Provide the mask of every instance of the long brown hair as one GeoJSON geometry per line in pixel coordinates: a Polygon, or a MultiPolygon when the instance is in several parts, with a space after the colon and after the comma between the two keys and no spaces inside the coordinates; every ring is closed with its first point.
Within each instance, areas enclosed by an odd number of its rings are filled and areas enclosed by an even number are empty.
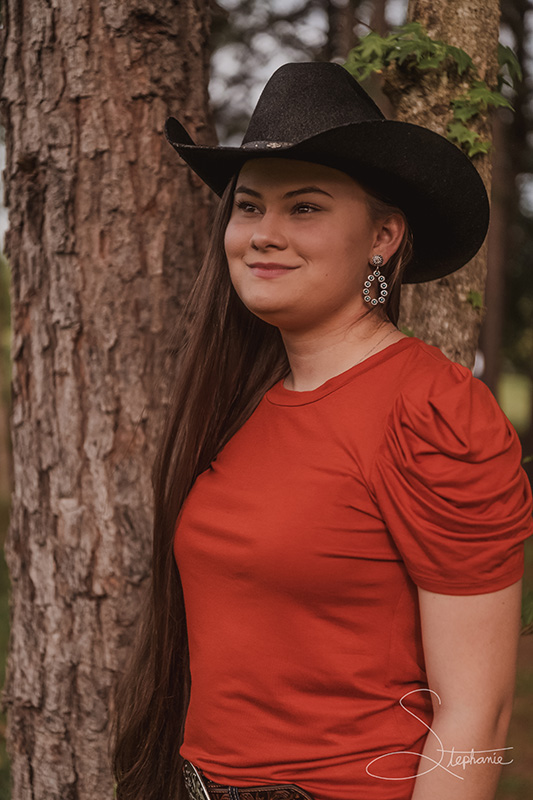
{"type": "MultiPolygon", "coordinates": [[[[227,188],[218,207],[206,256],[185,308],[183,324],[175,334],[176,380],[152,474],[154,502],[152,579],[135,655],[119,687],[115,699],[112,736],[113,762],[117,800],[187,800],[181,772],[182,759],[180,752],[190,689],[190,679],[185,609],[179,573],[173,555],[173,542],[177,518],[194,481],[251,414],[266,391],[290,371],[279,330],[249,312],[238,297],[230,281],[224,249],[224,235],[233,204],[234,179],[227,188]]],[[[398,317],[401,276],[411,254],[412,237],[408,225],[398,250],[381,271],[388,277],[389,295],[379,314],[387,314],[396,325],[398,317]]],[[[401,210],[366,186],[368,212],[373,220],[401,210]]]]}

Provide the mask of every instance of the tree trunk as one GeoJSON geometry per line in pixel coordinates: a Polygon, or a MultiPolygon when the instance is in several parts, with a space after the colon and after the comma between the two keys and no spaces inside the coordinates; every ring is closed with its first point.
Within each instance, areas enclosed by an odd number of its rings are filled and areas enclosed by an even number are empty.
{"type": "Polygon", "coordinates": [[[483,379],[497,398],[498,394],[505,304],[505,283],[506,261],[510,248],[511,215],[516,205],[515,173],[512,168],[512,163],[508,156],[507,128],[503,123],[500,115],[496,113],[493,117],[493,138],[494,152],[492,165],[493,169],[493,186],[491,210],[491,223],[489,233],[486,289],[485,296],[486,313],[481,332],[482,349],[485,360],[483,379]]]}
{"type": "Polygon", "coordinates": [[[114,679],[128,658],[143,585],[149,572],[152,499],[150,470],[169,388],[165,379],[173,367],[166,341],[198,262],[211,203],[208,190],[183,167],[161,133],[166,115],[178,113],[200,140],[212,141],[207,114],[209,0],[150,0],[43,3],[36,0],[8,0],[4,5],[2,106],[7,140],[6,197],[11,216],[7,244],[12,270],[12,316],[14,489],[7,556],[12,580],[12,629],[6,693],[14,800],[93,800],[113,797],[107,752],[108,702],[114,679]]]}
{"type": "MultiPolygon", "coordinates": [[[[486,241],[478,255],[457,273],[425,284],[405,287],[402,296],[402,309],[400,323],[430,344],[438,345],[447,356],[470,367],[473,365],[482,317],[481,309],[474,308],[468,298],[470,292],[483,293],[486,271],[487,247],[486,241]]],[[[497,47],[499,31],[499,0],[449,0],[437,3],[432,0],[409,0],[408,20],[421,22],[431,36],[463,49],[472,57],[480,76],[490,86],[495,85],[497,70],[497,47]]],[[[404,76],[398,71],[389,69],[386,76],[385,90],[394,103],[396,119],[422,125],[444,136],[452,113],[449,101],[467,87],[467,83],[442,71],[428,71],[418,82],[406,84],[404,76]]],[[[479,171],[490,194],[491,168],[490,155],[476,155],[472,161],[479,171]]],[[[491,139],[490,118],[475,122],[475,130],[485,139],[491,139]]]]}
{"type": "Polygon", "coordinates": [[[3,525],[5,510],[9,503],[9,499],[12,488],[12,471],[9,432],[9,404],[6,398],[6,386],[8,383],[7,376],[4,374],[2,361],[0,359],[0,547],[2,542],[3,525]]]}
{"type": "MultiPolygon", "coordinates": [[[[2,372],[0,363],[0,512],[3,512],[4,507],[8,502],[11,489],[11,460],[9,440],[9,425],[8,421],[9,411],[9,405],[4,401],[5,391],[5,377],[2,372]]],[[[0,515],[0,526],[4,518],[0,515]]],[[[0,543],[2,533],[0,528],[0,543]]]]}
{"type": "Polygon", "coordinates": [[[337,59],[342,60],[346,58],[347,54],[356,42],[355,27],[359,10],[363,0],[347,0],[342,6],[331,0],[327,0],[325,7],[328,20],[328,32],[325,44],[320,57],[327,62],[337,59]]]}
{"type": "Polygon", "coordinates": [[[12,487],[12,472],[11,453],[9,433],[9,412],[10,408],[9,389],[9,366],[7,359],[6,347],[4,343],[6,335],[10,329],[10,318],[6,296],[8,291],[8,269],[5,257],[0,254],[0,546],[3,542],[4,530],[4,523],[12,487]]]}
{"type": "Polygon", "coordinates": [[[386,10],[387,0],[373,0],[372,15],[370,25],[371,29],[378,32],[380,36],[386,36],[388,32],[388,27],[386,17],[386,10]]]}

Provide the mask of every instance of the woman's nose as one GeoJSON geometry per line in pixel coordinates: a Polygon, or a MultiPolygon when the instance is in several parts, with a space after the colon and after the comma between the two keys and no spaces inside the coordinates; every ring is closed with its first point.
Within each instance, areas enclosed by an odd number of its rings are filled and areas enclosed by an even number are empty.
{"type": "Polygon", "coordinates": [[[251,244],[252,248],[260,250],[269,248],[284,249],[287,245],[286,237],[283,232],[279,216],[266,212],[257,223],[251,237],[251,244]]]}

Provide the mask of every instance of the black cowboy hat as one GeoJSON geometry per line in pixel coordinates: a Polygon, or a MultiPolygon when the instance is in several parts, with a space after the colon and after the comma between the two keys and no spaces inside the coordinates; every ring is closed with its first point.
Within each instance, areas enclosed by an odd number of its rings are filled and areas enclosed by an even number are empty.
{"type": "Polygon", "coordinates": [[[468,157],[446,138],[419,125],[387,119],[355,79],[340,65],[326,62],[286,64],[276,71],[266,85],[257,104],[240,147],[212,147],[196,145],[182,125],[172,117],[166,121],[165,132],[170,144],[207,185],[220,195],[245,162],[252,158],[285,158],[313,162],[339,169],[377,191],[405,212],[413,232],[413,255],[404,275],[404,283],[415,283],[439,278],[460,268],[476,254],[485,239],[489,220],[489,202],[482,179],[468,157]]]}

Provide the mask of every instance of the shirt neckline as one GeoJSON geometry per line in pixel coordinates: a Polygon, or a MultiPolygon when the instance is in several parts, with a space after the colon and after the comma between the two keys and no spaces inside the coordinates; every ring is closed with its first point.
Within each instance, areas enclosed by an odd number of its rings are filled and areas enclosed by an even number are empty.
{"type": "Polygon", "coordinates": [[[289,390],[283,386],[284,377],[280,380],[266,392],[265,397],[271,404],[286,406],[297,406],[312,403],[328,395],[343,386],[357,376],[371,369],[388,360],[396,354],[412,346],[413,341],[417,343],[421,341],[416,337],[412,336],[400,339],[337,375],[329,379],[319,386],[312,390],[303,391],[289,390]]]}

